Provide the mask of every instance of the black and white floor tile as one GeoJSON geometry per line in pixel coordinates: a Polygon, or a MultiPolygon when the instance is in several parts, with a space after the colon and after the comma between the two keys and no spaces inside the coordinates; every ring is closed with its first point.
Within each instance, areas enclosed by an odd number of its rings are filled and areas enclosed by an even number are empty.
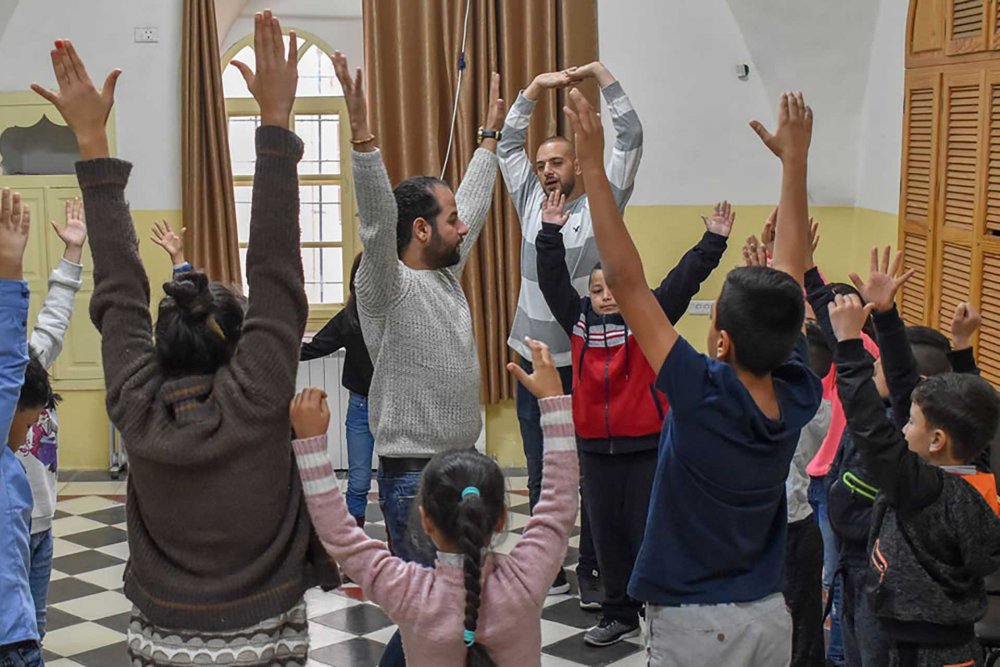
{"type": "MultiPolygon", "coordinates": [[[[48,630],[43,647],[47,667],[114,667],[127,665],[125,636],[131,605],[122,594],[122,577],[128,554],[124,511],[125,481],[110,481],[106,473],[63,473],[56,516],[53,572],[49,598],[48,630]]],[[[359,587],[348,585],[328,594],[316,589],[307,592],[310,623],[310,665],[317,667],[368,667],[377,664],[383,648],[396,628],[378,607],[366,601],[359,587]]],[[[542,667],[593,666],[638,667],[647,664],[641,636],[600,650],[585,645],[582,634],[597,622],[597,614],[581,610],[575,595],[549,596],[541,621],[543,644],[542,667]]],[[[508,477],[511,493],[510,532],[499,539],[496,549],[505,553],[514,547],[528,519],[526,477],[508,477]]],[[[385,540],[385,527],[373,492],[367,513],[366,533],[375,538],[385,540]]],[[[572,567],[577,559],[578,534],[572,537],[566,562],[575,588],[572,567]]]]}

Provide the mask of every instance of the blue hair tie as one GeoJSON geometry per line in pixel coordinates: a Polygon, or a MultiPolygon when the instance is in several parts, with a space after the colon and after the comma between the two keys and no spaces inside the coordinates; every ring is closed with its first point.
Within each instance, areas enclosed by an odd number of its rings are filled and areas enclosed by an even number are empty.
{"type": "Polygon", "coordinates": [[[464,498],[469,495],[481,496],[480,491],[477,487],[473,486],[469,486],[462,490],[461,497],[464,498]]]}
{"type": "Polygon", "coordinates": [[[463,635],[464,642],[467,647],[471,647],[475,642],[475,631],[467,629],[465,629],[463,635]]]}

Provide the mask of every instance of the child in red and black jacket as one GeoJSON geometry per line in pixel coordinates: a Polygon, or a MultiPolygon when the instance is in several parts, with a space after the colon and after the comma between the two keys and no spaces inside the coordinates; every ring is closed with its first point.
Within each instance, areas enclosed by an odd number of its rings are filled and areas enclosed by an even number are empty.
{"type": "MultiPolygon", "coordinates": [[[[573,287],[567,267],[561,231],[568,217],[563,211],[565,197],[555,190],[543,204],[542,227],[535,241],[538,283],[552,314],[571,338],[573,361],[573,419],[580,453],[583,500],[588,512],[605,590],[601,622],[584,636],[587,644],[604,647],[639,633],[638,617],[641,603],[628,597],[627,586],[643,536],[662,426],[668,407],[666,397],[655,388],[656,375],[635,342],[604,279],[600,264],[595,267],[590,276],[589,295],[581,298],[573,287]]],[[[728,202],[717,204],[711,218],[703,218],[707,231],[697,245],[689,251],[653,292],[671,322],[679,320],[703,282],[717,266],[725,250],[735,215],[728,202]]]]}

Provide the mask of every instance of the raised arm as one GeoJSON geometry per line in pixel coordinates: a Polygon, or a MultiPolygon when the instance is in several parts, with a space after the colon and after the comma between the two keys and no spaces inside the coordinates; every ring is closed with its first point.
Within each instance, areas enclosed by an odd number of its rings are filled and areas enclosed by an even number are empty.
{"type": "Polygon", "coordinates": [[[327,431],[330,419],[325,392],[319,389],[307,389],[293,399],[290,410],[290,418],[296,437],[292,443],[312,524],[325,550],[339,565],[343,572],[363,588],[368,598],[383,608],[391,618],[398,621],[400,610],[410,602],[409,589],[419,587],[419,565],[405,562],[392,555],[385,543],[368,537],[350,514],[340,490],[327,450],[327,431]]]}
{"type": "Polygon", "coordinates": [[[564,87],[571,81],[566,72],[540,73],[517,97],[505,119],[497,149],[501,173],[524,230],[525,208],[534,193],[541,191],[542,187],[534,173],[533,162],[526,152],[525,147],[531,115],[538,100],[545,91],[564,87]]]}
{"type": "Polygon", "coordinates": [[[969,302],[961,302],[957,306],[951,322],[952,343],[953,349],[948,354],[948,358],[954,372],[979,375],[980,370],[976,362],[972,344],[972,338],[981,325],[982,317],[973,304],[969,302]]]}
{"type": "Polygon", "coordinates": [[[355,281],[359,309],[375,317],[384,315],[395,301],[402,283],[402,269],[398,258],[397,239],[397,222],[398,210],[390,181],[379,151],[376,138],[369,128],[366,97],[362,85],[361,69],[357,68],[352,78],[345,55],[337,51],[332,58],[335,71],[342,88],[348,109],[353,145],[352,166],[360,223],[360,235],[365,250],[355,281]]]}
{"type": "Polygon", "coordinates": [[[102,355],[108,404],[112,420],[126,434],[131,424],[143,423],[151,401],[151,380],[157,372],[149,307],[149,284],[138,251],[138,244],[125,193],[131,167],[129,163],[109,157],[106,122],[114,102],[115,85],[121,71],[116,69],[109,74],[101,90],[95,87],[72,43],[67,40],[58,40],[50,53],[59,91],[51,91],[33,83],[31,88],[55,106],[75,133],[82,160],[75,165],[82,192],[86,218],[91,224],[89,231],[92,258],[94,263],[94,289],[90,305],[90,317],[101,335],[102,355]]]}
{"type": "Polygon", "coordinates": [[[256,132],[257,157],[253,185],[247,259],[247,274],[249,303],[241,339],[229,367],[251,399],[262,404],[260,409],[284,412],[283,406],[294,394],[300,346],[308,311],[300,254],[298,162],[303,152],[303,142],[288,129],[297,83],[297,43],[295,33],[291,31],[287,55],[278,20],[266,11],[255,16],[255,71],[244,63],[234,61],[259,105],[262,125],[256,132]],[[285,398],[275,400],[276,391],[285,398]]]}
{"type": "Polygon", "coordinates": [[[596,61],[584,66],[567,69],[572,84],[587,78],[594,78],[598,83],[609,110],[616,135],[616,139],[606,166],[609,181],[619,209],[623,209],[631,196],[634,186],[634,180],[641,160],[643,144],[642,124],[622,86],[601,62],[596,61]]]}
{"type": "Polygon", "coordinates": [[[613,292],[623,315],[645,356],[654,369],[659,369],[677,341],[679,336],[647,285],[640,256],[623,220],[603,165],[603,131],[598,113],[575,87],[570,93],[571,106],[564,107],[574,132],[576,148],[590,205],[594,231],[606,282],[613,292]]]}
{"type": "Polygon", "coordinates": [[[578,495],[574,491],[580,482],[572,413],[572,397],[563,393],[562,384],[547,345],[538,341],[528,340],[534,362],[533,372],[530,376],[516,364],[508,364],[507,368],[539,401],[543,439],[543,475],[541,495],[521,538],[510,554],[499,566],[500,575],[521,586],[540,604],[545,598],[547,591],[563,562],[569,537],[578,508],[578,495]]]}
{"type": "Polygon", "coordinates": [[[161,247],[170,257],[174,275],[186,271],[193,270],[193,266],[186,260],[184,250],[184,236],[187,228],[182,228],[180,234],[175,233],[164,218],[153,223],[150,239],[153,243],[161,247]]]}
{"type": "Polygon", "coordinates": [[[535,240],[536,256],[536,268],[539,288],[549,308],[556,320],[567,334],[571,335],[582,311],[581,298],[574,287],[565,260],[565,248],[561,232],[563,227],[568,220],[569,214],[564,212],[565,198],[558,190],[553,190],[546,199],[542,209],[542,227],[535,240]]]}
{"type": "Polygon", "coordinates": [[[834,303],[829,306],[830,317],[838,342],[834,360],[837,368],[838,391],[847,419],[847,425],[853,441],[861,453],[866,466],[873,476],[872,480],[889,503],[903,511],[914,511],[927,505],[938,496],[942,484],[941,471],[927,464],[915,453],[909,450],[905,439],[899,429],[889,421],[874,383],[872,359],[865,351],[860,336],[862,326],[874,305],[863,306],[857,295],[837,295],[834,303]]]}
{"type": "Polygon", "coordinates": [[[726,248],[735,218],[735,213],[729,203],[724,201],[716,204],[711,217],[701,217],[707,229],[701,240],[681,258],[679,262],[668,274],[658,287],[653,290],[654,295],[671,323],[676,324],[686,311],[692,298],[699,292],[702,283],[718,265],[726,248]]]}
{"type": "Polygon", "coordinates": [[[84,218],[82,201],[78,199],[66,200],[65,207],[66,223],[61,229],[54,221],[50,224],[65,245],[64,253],[59,266],[50,274],[47,294],[30,337],[30,343],[41,364],[47,369],[53,364],[63,348],[63,342],[73,313],[76,295],[82,285],[82,248],[87,236],[87,230],[84,218]]]}
{"type": "Polygon", "coordinates": [[[813,122],[813,112],[805,103],[801,93],[794,94],[786,93],[781,96],[778,113],[778,128],[772,136],[759,121],[751,121],[751,126],[770,150],[782,161],[782,179],[781,192],[775,225],[774,254],[771,267],[787,273],[800,284],[803,283],[807,262],[809,239],[809,223],[807,195],[807,162],[813,122]]]}
{"type": "MultiPolygon", "coordinates": [[[[496,180],[496,159],[497,142],[496,138],[483,138],[480,148],[476,150],[465,175],[455,195],[456,205],[459,217],[467,226],[469,230],[460,247],[460,262],[451,269],[456,276],[460,277],[486,221],[491,207],[496,180]]],[[[500,75],[494,72],[491,78],[489,107],[483,129],[499,133],[504,115],[504,102],[500,97],[500,75]]]]}
{"type": "Polygon", "coordinates": [[[890,266],[890,247],[886,246],[882,252],[880,263],[878,247],[872,247],[870,268],[868,280],[864,281],[855,273],[851,273],[850,278],[864,299],[873,308],[873,319],[876,329],[882,365],[888,387],[895,420],[899,429],[909,420],[910,407],[910,396],[920,380],[917,363],[906,335],[905,326],[895,307],[895,297],[900,287],[913,275],[914,271],[910,270],[901,274],[903,253],[898,251],[890,266]]]}
{"type": "Polygon", "coordinates": [[[19,193],[12,193],[9,188],[4,188],[0,197],[0,342],[0,419],[0,432],[8,434],[16,410],[28,360],[26,322],[29,306],[29,289],[23,278],[23,256],[28,240],[30,225],[30,206],[26,203],[22,204],[19,193]]]}
{"type": "Polygon", "coordinates": [[[300,361],[307,361],[324,357],[333,353],[345,346],[346,342],[342,332],[342,326],[348,316],[348,310],[344,308],[326,323],[321,330],[314,336],[310,342],[303,345],[300,351],[300,361]]]}

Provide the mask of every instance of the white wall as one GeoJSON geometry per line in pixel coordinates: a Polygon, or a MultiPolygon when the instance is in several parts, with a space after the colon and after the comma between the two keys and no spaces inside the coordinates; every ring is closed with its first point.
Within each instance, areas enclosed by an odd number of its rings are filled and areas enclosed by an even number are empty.
{"type": "Polygon", "coordinates": [[[633,0],[627,4],[614,0],[598,0],[601,57],[624,85],[644,123],[645,151],[632,203],[639,205],[705,204],[724,197],[741,204],[769,204],[776,201],[780,184],[779,165],[746,124],[755,117],[774,130],[777,100],[783,90],[802,90],[816,114],[809,175],[809,198],[812,205],[864,206],[894,212],[898,196],[899,132],[902,105],[903,43],[906,0],[843,0],[834,4],[820,0],[633,0]],[[739,81],[734,70],[738,63],[750,64],[749,81],[739,81]]]}
{"type": "Polygon", "coordinates": [[[904,93],[904,61],[907,3],[903,0],[884,0],[881,5],[872,46],[871,64],[865,98],[857,187],[857,206],[892,213],[898,212],[904,93]]]}
{"type": "Polygon", "coordinates": [[[117,87],[115,115],[117,126],[118,156],[136,162],[128,192],[133,209],[179,209],[181,204],[180,181],[180,67],[182,3],[178,0],[86,0],[3,0],[0,20],[10,14],[0,40],[0,91],[26,91],[33,81],[49,87],[56,86],[48,51],[56,38],[72,39],[94,80],[102,83],[107,73],[117,66],[124,70],[117,87]],[[159,43],[135,44],[134,28],[138,26],[155,26],[159,28],[159,43]]]}

